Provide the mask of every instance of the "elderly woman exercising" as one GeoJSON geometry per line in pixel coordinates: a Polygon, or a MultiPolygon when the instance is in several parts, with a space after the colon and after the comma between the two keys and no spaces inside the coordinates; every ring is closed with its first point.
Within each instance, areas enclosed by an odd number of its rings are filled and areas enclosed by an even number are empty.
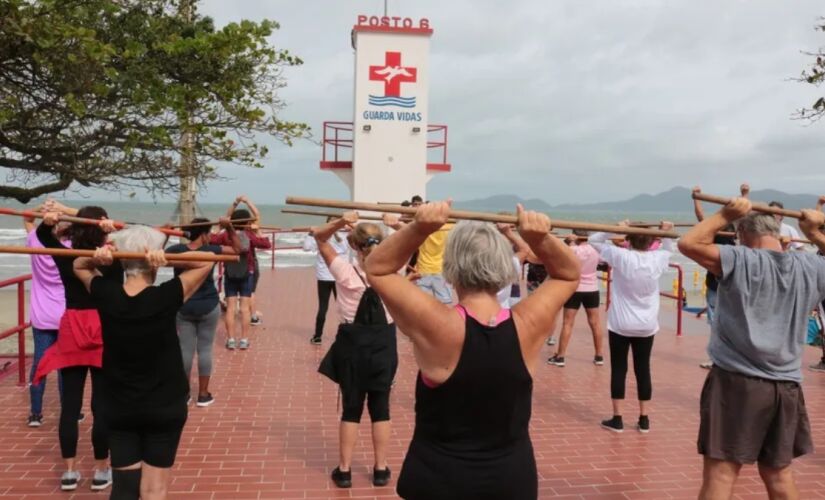
{"type": "Polygon", "coordinates": [[[413,220],[374,249],[365,264],[369,282],[381,297],[401,331],[411,339],[419,370],[416,391],[416,422],[413,438],[400,475],[397,491],[405,499],[537,499],[537,470],[528,428],[531,411],[533,379],[546,333],[563,305],[577,289],[580,263],[569,247],[549,233],[552,224],[545,215],[518,209],[519,232],[553,277],[510,311],[501,308],[495,293],[515,280],[511,245],[491,223],[461,222],[449,234],[444,257],[444,276],[455,288],[460,303],[455,307],[444,305],[396,273],[428,236],[442,227],[449,220],[450,204],[443,202],[420,206],[413,220]]]}

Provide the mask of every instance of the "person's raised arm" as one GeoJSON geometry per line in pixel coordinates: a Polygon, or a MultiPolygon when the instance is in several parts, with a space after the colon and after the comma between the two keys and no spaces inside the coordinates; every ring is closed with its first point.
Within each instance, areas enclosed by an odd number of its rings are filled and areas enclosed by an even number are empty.
{"type": "Polygon", "coordinates": [[[240,202],[245,203],[249,209],[253,217],[260,223],[260,212],[251,200],[246,196],[244,195],[240,197],[240,202]]]}
{"type": "Polygon", "coordinates": [[[103,275],[97,268],[112,265],[113,261],[111,248],[107,245],[96,249],[93,257],[79,257],[74,260],[73,265],[74,273],[84,286],[87,291],[91,292],[91,283],[94,278],[103,275]]]}
{"type": "MultiPolygon", "coordinates": [[[[699,222],[703,221],[705,217],[704,211],[700,200],[693,199],[694,211],[696,218],[699,222]]],[[[695,186],[692,190],[692,194],[697,194],[701,193],[701,189],[699,186],[695,186]]]]}
{"type": "Polygon", "coordinates": [[[431,234],[439,230],[447,222],[450,210],[450,202],[434,202],[419,207],[413,221],[391,235],[372,250],[366,261],[365,269],[370,284],[380,296],[402,333],[411,338],[422,356],[417,356],[420,368],[428,376],[434,372],[438,373],[437,365],[449,364],[454,353],[450,346],[458,339],[450,333],[460,333],[461,317],[429,294],[422,291],[406,277],[398,274],[398,270],[405,267],[412,255],[431,234]],[[450,323],[457,328],[444,327],[450,323]]]}
{"type": "Polygon", "coordinates": [[[227,239],[229,240],[229,245],[221,245],[221,253],[226,254],[232,253],[239,254],[242,252],[242,244],[239,236],[233,225],[232,225],[230,217],[225,216],[219,218],[219,226],[225,230],[227,239]]]}
{"type": "Polygon", "coordinates": [[[522,266],[525,262],[538,262],[539,260],[537,256],[532,251],[527,243],[517,235],[510,224],[501,224],[496,224],[498,229],[502,234],[516,249],[515,254],[522,266]]]}
{"type": "MultiPolygon", "coordinates": [[[[675,252],[676,246],[672,238],[661,238],[661,247],[658,249],[664,251],[671,253],[675,252]]],[[[669,221],[661,221],[659,229],[663,231],[672,231],[674,228],[674,224],[669,221]]]]}
{"type": "Polygon", "coordinates": [[[822,207],[825,202],[825,196],[821,196],[817,203],[817,207],[815,210],[807,209],[802,209],[802,217],[799,221],[799,227],[808,239],[818,248],[820,252],[825,253],[825,235],[821,226],[825,225],[825,215],[822,211],[822,207]]]}
{"type": "Polygon", "coordinates": [[[608,244],[609,234],[601,232],[597,232],[592,234],[588,238],[588,243],[592,246],[600,253],[608,244]]]}
{"type": "Polygon", "coordinates": [[[382,216],[382,221],[384,225],[394,230],[399,230],[407,224],[401,220],[397,214],[385,213],[382,216]]]}
{"type": "Polygon", "coordinates": [[[714,242],[714,235],[727,225],[747,215],[752,207],[751,202],[746,198],[740,197],[734,199],[727,205],[723,207],[716,213],[693,227],[679,239],[678,248],[682,254],[693,260],[716,276],[722,276],[722,268],[720,252],[718,247],[714,242]]]}
{"type": "Polygon", "coordinates": [[[335,219],[322,226],[312,229],[310,233],[315,238],[319,253],[327,266],[330,266],[338,255],[334,247],[329,243],[329,239],[338,231],[349,225],[355,224],[358,220],[358,216],[357,212],[345,212],[341,218],[335,219]]]}
{"type": "Polygon", "coordinates": [[[517,206],[519,233],[545,267],[549,278],[531,295],[517,304],[511,311],[522,341],[523,350],[528,366],[534,367],[544,339],[552,326],[559,311],[576,290],[580,276],[580,262],[570,247],[564,242],[549,233],[552,227],[550,219],[544,214],[524,211],[522,205],[517,206]]]}

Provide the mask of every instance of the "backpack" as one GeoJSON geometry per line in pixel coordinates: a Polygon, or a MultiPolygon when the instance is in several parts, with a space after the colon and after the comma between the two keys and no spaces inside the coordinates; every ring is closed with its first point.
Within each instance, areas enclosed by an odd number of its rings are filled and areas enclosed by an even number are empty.
{"type": "Polygon", "coordinates": [[[238,262],[228,262],[224,264],[225,275],[228,279],[239,280],[246,279],[249,275],[248,263],[250,243],[249,239],[245,232],[239,232],[238,234],[241,244],[241,249],[238,262]]]}

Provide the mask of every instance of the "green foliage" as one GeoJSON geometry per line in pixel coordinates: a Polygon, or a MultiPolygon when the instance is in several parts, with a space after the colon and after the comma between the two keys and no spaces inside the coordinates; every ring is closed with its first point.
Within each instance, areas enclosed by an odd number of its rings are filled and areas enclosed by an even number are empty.
{"type": "MultiPolygon", "coordinates": [[[[795,80],[819,87],[825,80],[825,48],[821,48],[815,52],[805,52],[814,59],[808,68],[802,71],[801,76],[795,80]]],[[[818,121],[825,113],[825,97],[818,97],[810,107],[798,109],[794,115],[795,119],[802,119],[812,121],[818,121]]],[[[825,32],[825,17],[821,17],[814,28],[816,31],[825,32]]]]}
{"type": "Polygon", "coordinates": [[[177,189],[181,154],[194,158],[194,174],[200,182],[215,177],[214,163],[219,161],[259,167],[268,150],[259,142],[266,135],[288,145],[310,133],[306,125],[277,118],[284,105],[277,93],[285,84],[283,69],[303,62],[286,50],[272,47],[267,39],[279,28],[275,21],[241,21],[217,29],[210,18],[194,15],[190,22],[178,14],[178,2],[173,0],[0,0],[0,167],[7,169],[6,186],[0,185],[0,195],[24,201],[44,193],[65,189],[74,182],[116,190],[137,185],[161,192],[177,189]]]}

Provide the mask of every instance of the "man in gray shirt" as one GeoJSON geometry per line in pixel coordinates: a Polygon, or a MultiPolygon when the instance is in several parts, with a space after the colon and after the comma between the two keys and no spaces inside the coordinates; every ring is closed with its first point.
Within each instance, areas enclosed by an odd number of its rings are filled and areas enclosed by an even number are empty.
{"type": "MultiPolygon", "coordinates": [[[[720,278],[718,290],[718,317],[713,321],[708,352],[714,365],[705,382],[701,397],[698,450],[704,457],[704,479],[699,499],[730,498],[742,465],[757,462],[760,475],[771,498],[799,498],[791,470],[792,459],[813,451],[810,427],[801,387],[801,363],[809,314],[825,296],[825,260],[813,254],[798,252],[782,252],[778,222],[770,215],[751,213],[752,204],[746,198],[736,198],[716,214],[697,225],[678,242],[680,251],[720,278]],[[713,236],[726,225],[735,221],[741,247],[713,245],[713,236]]],[[[821,249],[825,248],[825,235],[819,229],[825,222],[825,214],[816,210],[803,210],[800,228],[821,249]]]]}

